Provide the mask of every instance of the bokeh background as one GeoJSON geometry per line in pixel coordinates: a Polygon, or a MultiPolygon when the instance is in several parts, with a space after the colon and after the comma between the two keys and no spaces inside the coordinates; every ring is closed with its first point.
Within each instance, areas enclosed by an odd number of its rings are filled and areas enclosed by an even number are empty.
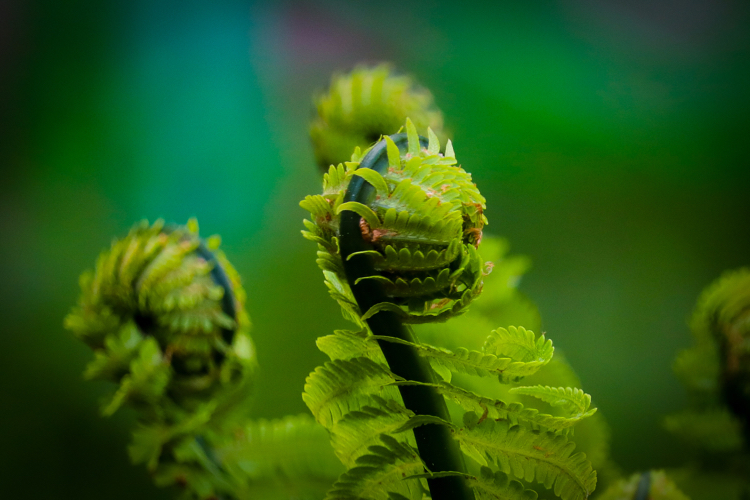
{"type": "Polygon", "coordinates": [[[315,245],[302,239],[300,199],[321,187],[306,134],[313,92],[326,86],[332,72],[363,62],[390,61],[432,90],[454,136],[457,154],[488,200],[489,231],[509,238],[514,252],[530,255],[535,266],[520,285],[541,309],[545,331],[570,360],[612,428],[612,456],[626,470],[681,465],[685,448],[660,428],[662,415],[682,408],[685,394],[669,368],[675,352],[691,343],[686,321],[700,291],[724,270],[750,264],[750,92],[750,10],[747,2],[696,0],[665,1],[467,2],[325,2],[6,0],[0,4],[0,162],[0,489],[4,498],[168,498],[167,492],[155,489],[143,469],[129,465],[125,450],[134,416],[126,410],[107,420],[98,416],[98,401],[110,387],[80,379],[91,353],[62,328],[62,319],[78,296],[77,277],[112,240],[142,218],[183,222],[196,215],[204,235],[222,234],[224,249],[244,277],[262,374],[253,414],[265,418],[306,411],[300,396],[305,376],[323,360],[313,340],[345,324],[335,304],[329,299],[314,261],[315,245]]]}

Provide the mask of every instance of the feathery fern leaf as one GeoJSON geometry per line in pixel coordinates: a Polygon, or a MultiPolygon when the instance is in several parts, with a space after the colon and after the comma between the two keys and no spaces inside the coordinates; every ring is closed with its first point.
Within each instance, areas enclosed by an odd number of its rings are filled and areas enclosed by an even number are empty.
{"type": "Polygon", "coordinates": [[[319,350],[327,355],[332,359],[349,359],[359,357],[366,357],[380,363],[384,363],[384,358],[378,345],[366,331],[357,332],[342,330],[336,330],[333,335],[328,335],[317,339],[316,344],[319,350]]]}
{"type": "Polygon", "coordinates": [[[529,386],[515,387],[509,390],[511,393],[522,394],[538,398],[554,407],[559,407],[571,417],[580,416],[586,414],[593,414],[596,410],[587,411],[591,402],[591,396],[576,388],[562,387],[539,386],[529,386]]]}
{"type": "Polygon", "coordinates": [[[330,449],[328,432],[307,415],[297,415],[274,420],[260,420],[247,422],[232,435],[212,443],[217,461],[235,482],[234,493],[238,499],[250,499],[255,498],[287,500],[293,498],[308,500],[320,500],[344,469],[330,449]]]}
{"type": "MultiPolygon", "coordinates": [[[[523,424],[532,428],[540,427],[555,431],[567,429],[594,413],[594,410],[572,417],[563,417],[540,413],[536,408],[526,408],[520,403],[515,402],[507,403],[501,400],[484,397],[446,382],[441,382],[437,384],[429,384],[442,394],[458,404],[465,410],[475,412],[481,419],[508,420],[512,425],[523,424]]],[[[421,385],[415,381],[394,382],[394,385],[421,385]]]]}
{"type": "Polygon", "coordinates": [[[489,467],[481,467],[479,477],[469,480],[477,496],[477,500],[536,500],[538,495],[535,491],[524,488],[523,484],[518,481],[514,480],[507,474],[501,471],[493,472],[489,467]]]}
{"type": "MultiPolygon", "coordinates": [[[[349,412],[334,426],[331,436],[331,443],[339,459],[348,467],[353,467],[357,458],[366,453],[367,449],[371,446],[380,444],[380,437],[383,433],[389,435],[400,428],[412,417],[413,413],[394,401],[389,401],[378,397],[374,397],[378,407],[363,406],[361,410],[349,412]]],[[[404,441],[415,447],[416,444],[411,433],[400,433],[394,437],[399,441],[404,441]]]]}
{"type": "Polygon", "coordinates": [[[500,328],[493,330],[487,338],[483,347],[483,352],[494,354],[498,356],[506,356],[511,358],[516,361],[528,362],[531,361],[541,361],[545,362],[551,359],[554,350],[551,340],[547,340],[543,333],[537,340],[533,331],[527,330],[523,327],[518,327],[510,326],[508,329],[500,328]]]}
{"type": "Polygon", "coordinates": [[[369,454],[357,458],[355,466],[342,475],[327,494],[324,500],[388,500],[392,498],[405,498],[411,500],[422,500],[425,490],[419,478],[408,479],[408,476],[413,476],[423,472],[424,468],[422,461],[416,451],[406,444],[402,443],[387,435],[381,435],[382,444],[369,447],[369,454]]]}
{"type": "Polygon", "coordinates": [[[388,385],[395,381],[395,377],[386,367],[367,358],[362,357],[349,360],[334,360],[327,362],[309,375],[306,381],[303,399],[319,423],[329,429],[349,412],[360,409],[364,406],[377,404],[374,396],[400,401],[400,396],[396,388],[388,385]]]}
{"type": "Polygon", "coordinates": [[[428,358],[432,364],[442,366],[454,372],[477,376],[500,376],[504,380],[512,379],[516,380],[522,377],[532,374],[543,366],[539,360],[528,362],[515,361],[509,357],[500,358],[495,355],[459,348],[454,352],[441,348],[422,343],[418,344],[407,342],[396,338],[384,336],[374,336],[373,339],[399,343],[409,345],[416,349],[421,356],[428,358]]]}
{"type": "Polygon", "coordinates": [[[466,413],[464,427],[455,430],[454,435],[461,445],[466,454],[483,465],[494,463],[504,472],[527,481],[534,481],[553,489],[554,493],[563,500],[585,500],[596,486],[596,474],[583,453],[571,454],[576,446],[562,435],[546,432],[532,431],[518,425],[512,425],[506,421],[497,421],[486,419],[480,423],[475,413],[466,413]]]}

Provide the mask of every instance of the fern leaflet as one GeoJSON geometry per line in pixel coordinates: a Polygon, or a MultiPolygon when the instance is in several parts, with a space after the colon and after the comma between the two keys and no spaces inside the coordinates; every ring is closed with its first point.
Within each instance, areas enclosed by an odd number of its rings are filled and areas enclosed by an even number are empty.
{"type": "Polygon", "coordinates": [[[523,486],[521,482],[511,479],[508,475],[501,471],[493,472],[489,467],[482,467],[480,470],[480,476],[469,481],[477,494],[477,500],[536,500],[538,495],[535,491],[526,489],[523,486]]]}
{"type": "Polygon", "coordinates": [[[327,362],[309,375],[306,381],[303,399],[319,423],[329,429],[345,415],[351,411],[360,409],[364,406],[378,404],[372,394],[379,394],[384,397],[400,401],[400,396],[395,387],[388,387],[395,379],[393,374],[386,368],[368,358],[355,358],[351,360],[335,360],[327,362]]]}
{"type": "Polygon", "coordinates": [[[548,488],[553,488],[555,494],[564,500],[584,500],[596,487],[596,474],[583,453],[571,454],[576,446],[564,436],[548,432],[531,431],[520,425],[512,425],[506,421],[497,421],[486,419],[480,423],[474,413],[466,413],[464,427],[456,430],[453,435],[460,443],[466,454],[483,465],[487,465],[488,461],[495,462],[501,471],[528,481],[536,481],[548,488]]]}
{"type": "Polygon", "coordinates": [[[215,457],[231,478],[240,479],[233,490],[237,498],[290,499],[318,500],[323,496],[333,482],[343,471],[343,467],[330,450],[328,433],[308,415],[297,415],[275,420],[258,420],[249,422],[214,446],[215,457]]]}
{"type": "Polygon", "coordinates": [[[535,397],[550,404],[552,407],[559,407],[571,417],[592,414],[597,410],[595,409],[587,412],[591,402],[591,396],[577,388],[561,387],[556,388],[547,386],[527,386],[517,387],[510,389],[511,393],[521,394],[535,397]]]}
{"type": "Polygon", "coordinates": [[[418,344],[410,343],[400,339],[384,336],[374,336],[373,339],[400,343],[409,345],[416,349],[421,356],[428,358],[432,364],[444,367],[454,372],[477,376],[499,376],[501,381],[517,380],[526,376],[532,375],[551,359],[552,351],[550,342],[550,349],[540,350],[536,358],[530,361],[517,361],[509,357],[499,357],[494,354],[468,350],[464,348],[459,348],[454,352],[447,349],[437,347],[422,343],[418,344]]]}
{"type": "MultiPolygon", "coordinates": [[[[348,467],[353,467],[357,458],[365,454],[369,447],[380,444],[380,434],[391,434],[401,427],[412,417],[413,413],[394,401],[390,401],[374,396],[375,401],[379,403],[378,407],[364,406],[361,410],[349,412],[335,425],[331,434],[331,443],[339,459],[348,467]]],[[[408,440],[409,444],[416,446],[413,437],[410,433],[398,434],[397,440],[401,441],[408,440]]]]}
{"type": "MultiPolygon", "coordinates": [[[[474,412],[484,418],[489,418],[495,420],[507,420],[513,425],[525,423],[532,428],[536,425],[555,431],[568,429],[583,419],[595,414],[596,408],[582,414],[570,417],[563,417],[540,413],[536,408],[526,408],[520,403],[515,402],[507,403],[501,400],[484,397],[446,382],[432,385],[438,392],[454,401],[465,410],[474,412]]],[[[395,382],[395,385],[419,385],[417,382],[405,381],[407,382],[395,382]]]]}
{"type": "Polygon", "coordinates": [[[409,446],[387,435],[383,435],[381,439],[383,444],[369,447],[370,453],[357,458],[355,466],[342,475],[325,497],[325,500],[388,500],[392,498],[415,500],[422,500],[425,491],[419,478],[404,479],[422,472],[424,466],[416,451],[409,446]]]}

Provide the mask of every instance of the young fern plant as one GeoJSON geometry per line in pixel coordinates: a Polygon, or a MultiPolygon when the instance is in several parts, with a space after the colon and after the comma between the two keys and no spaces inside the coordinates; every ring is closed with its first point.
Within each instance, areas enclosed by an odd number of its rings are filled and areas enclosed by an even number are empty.
{"type": "MultiPolygon", "coordinates": [[[[462,349],[460,340],[468,338],[466,327],[441,332],[436,323],[464,313],[484,287],[484,278],[491,268],[477,253],[485,223],[484,200],[466,172],[458,168],[450,141],[441,155],[439,130],[420,138],[413,123],[406,121],[406,133],[387,137],[367,148],[381,134],[397,132],[408,113],[421,128],[442,126],[442,117],[429,92],[383,65],[335,77],[331,92],[317,101],[320,117],[312,127],[312,136],[334,137],[335,148],[321,147],[339,160],[342,149],[356,149],[351,161],[329,168],[324,180],[324,193],[301,202],[314,215],[305,236],[319,243],[318,260],[331,293],[355,328],[318,339],[318,347],[332,359],[309,376],[303,397],[322,427],[305,414],[273,420],[252,420],[247,415],[257,368],[240,278],[218,248],[219,238],[200,239],[195,220],[184,226],[142,223],[100,256],[94,271],[82,275],[80,303],[66,319],[66,326],[96,353],[85,376],[114,382],[117,388],[102,409],[108,415],[127,405],[136,411],[139,423],[129,451],[134,462],[145,463],[158,485],[179,485],[182,499],[262,499],[449,498],[534,499],[537,493],[525,487],[536,482],[565,499],[586,498],[595,486],[596,474],[582,453],[573,454],[571,427],[582,420],[593,422],[589,396],[577,389],[540,384],[514,387],[498,398],[494,387],[509,387],[543,367],[553,375],[546,379],[577,386],[572,370],[552,356],[552,342],[521,327],[494,328],[480,350],[462,349]],[[560,410],[553,416],[516,400],[530,395],[560,410]],[[421,342],[410,327],[420,323],[433,344],[421,342]]],[[[508,283],[525,271],[524,259],[503,259],[486,303],[464,317],[484,326],[509,307],[534,326],[539,322],[533,304],[522,299],[508,283]]],[[[490,239],[491,254],[502,255],[500,240],[490,239]]]]}
{"type": "Polygon", "coordinates": [[[243,289],[237,273],[219,249],[219,238],[200,239],[197,224],[193,219],[185,226],[167,226],[162,222],[137,224],[125,238],[113,241],[111,248],[100,255],[95,270],[84,273],[80,280],[82,291],[78,306],[66,317],[65,326],[94,350],[94,359],[86,369],[85,378],[107,380],[117,385],[111,397],[104,402],[102,414],[110,415],[125,405],[136,411],[139,423],[128,451],[133,462],[145,464],[158,486],[178,486],[184,499],[320,499],[342,468],[330,451],[326,434],[307,414],[275,420],[249,420],[248,411],[257,369],[243,289]]]}
{"type": "Polygon", "coordinates": [[[482,290],[484,276],[490,269],[477,252],[485,223],[485,201],[467,173],[458,165],[450,140],[442,154],[437,136],[428,128],[427,139],[419,136],[413,122],[406,120],[406,133],[385,137],[363,153],[356,149],[350,161],[331,167],[324,177],[322,195],[308,196],[300,205],[311,213],[303,235],[318,244],[318,261],[331,294],[341,306],[344,316],[356,325],[354,330],[339,331],[318,340],[318,347],[332,359],[308,376],[303,398],[318,422],[329,431],[334,452],[348,469],[327,494],[326,499],[408,499],[536,498],[536,493],[521,484],[541,484],[563,500],[587,499],[596,486],[596,473],[583,453],[575,453],[570,430],[576,422],[593,415],[589,396],[578,389],[543,386],[515,387],[514,393],[539,398],[564,412],[554,416],[481,394],[451,382],[453,374],[493,378],[500,384],[512,384],[540,370],[553,358],[552,342],[521,327],[497,328],[490,332],[481,350],[449,349],[419,341],[410,325],[448,320],[465,312],[482,290]],[[452,419],[448,405],[465,410],[460,420],[452,419]]]}

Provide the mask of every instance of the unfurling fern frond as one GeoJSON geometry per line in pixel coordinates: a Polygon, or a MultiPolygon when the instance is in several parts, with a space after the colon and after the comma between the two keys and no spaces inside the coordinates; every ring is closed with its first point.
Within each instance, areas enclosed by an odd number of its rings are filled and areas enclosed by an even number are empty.
{"type": "Polygon", "coordinates": [[[198,237],[196,221],[190,221],[186,227],[165,225],[160,220],[152,225],[144,222],[134,227],[126,238],[114,241],[110,249],[102,253],[93,272],[85,273],[81,279],[82,292],[78,305],[65,320],[65,326],[94,350],[95,357],[86,370],[86,376],[116,382],[118,388],[102,409],[108,416],[126,403],[139,411],[141,421],[129,453],[134,461],[146,463],[157,477],[171,477],[207,495],[222,483],[216,475],[215,485],[202,485],[201,446],[196,440],[202,434],[224,431],[242,415],[237,410],[249,397],[256,369],[255,352],[249,333],[249,320],[244,308],[245,295],[236,272],[218,249],[219,238],[210,238],[206,244],[198,237]]]}
{"type": "Polygon", "coordinates": [[[383,171],[362,168],[359,162],[349,162],[346,166],[331,167],[324,177],[324,195],[309,196],[299,204],[310,213],[312,220],[305,223],[308,230],[303,232],[305,237],[318,243],[320,255],[318,262],[322,269],[335,275],[342,289],[337,298],[350,296],[340,248],[341,240],[339,214],[343,211],[358,215],[356,232],[368,243],[369,248],[348,253],[347,260],[370,259],[377,274],[356,277],[356,282],[375,280],[383,287],[387,300],[380,308],[360,310],[360,316],[397,305],[407,322],[444,320],[465,311],[471,301],[480,293],[485,266],[476,250],[487,218],[483,215],[485,201],[471,180],[471,176],[458,166],[450,144],[445,156],[439,153],[439,140],[432,133],[429,141],[419,138],[411,121],[407,121],[407,134],[394,137],[405,150],[401,152],[393,139],[387,137],[367,154],[370,162],[378,162],[383,171]],[[344,199],[353,181],[359,190],[371,180],[380,191],[374,192],[369,205],[344,199]]]}
{"type": "Polygon", "coordinates": [[[340,303],[344,316],[358,325],[356,331],[337,331],[318,340],[318,347],[332,359],[308,376],[303,398],[318,422],[330,430],[334,452],[349,469],[330,492],[328,498],[422,498],[421,481],[425,481],[432,499],[468,500],[474,498],[533,498],[535,494],[506,477],[543,484],[565,500],[585,499],[594,488],[597,476],[583,453],[573,454],[568,428],[596,412],[588,409],[590,397],[576,388],[518,388],[518,394],[535,396],[568,411],[562,416],[549,415],[513,402],[482,396],[450,382],[453,374],[486,377],[505,384],[533,375],[551,361],[554,350],[551,341],[519,326],[492,330],[479,351],[456,346],[449,349],[420,342],[405,324],[432,323],[463,314],[480,292],[489,269],[477,252],[485,223],[484,200],[468,174],[457,165],[451,143],[443,156],[436,135],[428,130],[429,139],[418,137],[413,122],[406,120],[406,134],[385,138],[363,154],[355,153],[351,162],[331,167],[324,177],[323,194],[307,197],[300,205],[311,213],[303,235],[318,244],[318,260],[331,295],[340,303]],[[408,465],[413,473],[400,483],[393,478],[402,468],[383,464],[384,456],[365,453],[382,440],[419,456],[408,465]],[[470,412],[463,427],[452,424],[445,400],[449,399],[470,412]],[[473,476],[466,471],[461,451],[489,468],[473,476]]]}
{"type": "Polygon", "coordinates": [[[103,414],[110,415],[126,404],[137,411],[139,421],[128,450],[133,462],[146,464],[157,486],[177,485],[183,488],[183,498],[200,499],[233,498],[302,499],[319,500],[342,470],[328,444],[328,434],[309,417],[290,418],[274,422],[248,420],[247,413],[256,371],[255,349],[249,335],[250,323],[244,307],[245,294],[236,271],[218,249],[219,238],[200,239],[196,222],[191,220],[186,227],[142,222],[100,255],[94,271],[82,275],[80,304],[65,319],[65,326],[94,350],[94,358],[85,370],[85,378],[108,380],[117,386],[103,406],[103,414]]]}
{"type": "Polygon", "coordinates": [[[349,73],[333,75],[328,91],[316,98],[317,116],[309,127],[317,162],[326,172],[329,167],[349,160],[353,151],[358,147],[364,150],[382,136],[396,133],[408,116],[420,130],[429,127],[445,142],[442,112],[435,106],[431,92],[418,85],[411,77],[397,74],[387,63],[371,67],[359,66],[349,73]]]}

